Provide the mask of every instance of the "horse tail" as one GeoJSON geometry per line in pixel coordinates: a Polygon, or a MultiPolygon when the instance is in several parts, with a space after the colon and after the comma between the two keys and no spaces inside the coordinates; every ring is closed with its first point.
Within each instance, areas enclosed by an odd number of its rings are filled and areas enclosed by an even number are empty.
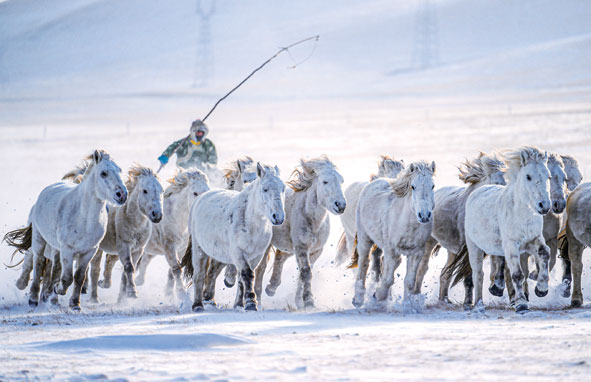
{"type": "Polygon", "coordinates": [[[433,257],[437,256],[439,252],[442,247],[440,243],[437,243],[433,248],[430,255],[433,257]]]}
{"type": "Polygon", "coordinates": [[[453,262],[449,265],[449,269],[450,269],[454,278],[452,283],[452,287],[454,286],[464,279],[472,274],[472,270],[469,261],[469,253],[466,245],[463,245],[453,262]]]}
{"type": "Polygon", "coordinates": [[[346,258],[348,257],[347,246],[346,234],[347,233],[343,232],[339,239],[337,246],[337,253],[335,259],[335,263],[336,265],[340,265],[345,262],[346,258]]]}
{"type": "Polygon", "coordinates": [[[358,267],[359,254],[357,249],[358,239],[356,234],[355,236],[352,251],[350,260],[350,264],[347,267],[347,269],[353,269],[358,267]]]}
{"type": "Polygon", "coordinates": [[[193,276],[194,270],[192,260],[192,239],[190,235],[188,244],[184,255],[180,264],[181,268],[184,268],[183,275],[186,281],[191,281],[193,276]]]}
{"type": "Polygon", "coordinates": [[[32,224],[22,228],[10,231],[4,235],[3,241],[6,241],[8,245],[16,248],[15,254],[17,252],[25,253],[31,246],[32,242],[32,224]]]}

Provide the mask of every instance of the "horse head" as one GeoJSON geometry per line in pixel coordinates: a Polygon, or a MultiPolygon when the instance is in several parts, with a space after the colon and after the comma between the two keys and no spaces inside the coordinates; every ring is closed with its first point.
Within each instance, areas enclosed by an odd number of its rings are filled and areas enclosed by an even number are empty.
{"type": "Polygon", "coordinates": [[[408,177],[411,193],[412,201],[418,222],[422,224],[425,224],[430,222],[432,218],[432,213],[435,205],[434,200],[434,185],[433,178],[436,167],[434,160],[430,165],[425,162],[414,162],[410,164],[406,173],[404,176],[408,177]]]}
{"type": "Polygon", "coordinates": [[[567,176],[564,170],[564,165],[560,157],[557,154],[551,153],[548,158],[547,166],[550,173],[550,195],[552,207],[552,211],[557,214],[561,214],[566,206],[566,198],[565,187],[567,176]]]}
{"type": "Polygon", "coordinates": [[[163,215],[163,189],[156,175],[151,169],[136,165],[129,170],[128,188],[131,194],[137,193],[137,200],[140,211],[144,215],[154,223],[159,223],[163,215]]]}
{"type": "Polygon", "coordinates": [[[284,222],[285,216],[284,206],[285,194],[285,185],[279,177],[280,172],[277,166],[273,167],[257,163],[257,177],[259,181],[259,189],[263,202],[265,215],[273,225],[280,225],[284,222]]]}
{"type": "Polygon", "coordinates": [[[88,159],[90,163],[82,179],[89,177],[94,181],[96,195],[100,200],[104,200],[108,202],[113,202],[119,205],[123,205],[127,199],[128,193],[127,189],[122,180],[120,175],[121,171],[120,167],[111,160],[109,154],[103,150],[95,150],[88,159]]]}

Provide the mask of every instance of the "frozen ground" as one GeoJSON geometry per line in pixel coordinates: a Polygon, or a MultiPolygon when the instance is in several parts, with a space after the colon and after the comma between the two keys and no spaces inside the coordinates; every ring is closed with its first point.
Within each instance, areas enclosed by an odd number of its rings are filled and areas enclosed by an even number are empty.
{"type": "MultiPolygon", "coordinates": [[[[290,59],[279,60],[223,104],[208,121],[223,164],[245,154],[280,167],[286,179],[300,157],[327,153],[341,169],[346,184],[369,178],[381,153],[409,160],[425,159],[437,161],[436,187],[458,183],[456,165],[481,151],[530,144],[578,157],[585,179],[591,177],[591,27],[591,7],[580,1],[530,1],[518,2],[440,1],[441,66],[426,71],[408,71],[413,14],[405,2],[384,1],[307,3],[306,8],[279,1],[268,7],[259,1],[250,9],[236,3],[218,7],[213,23],[216,70],[213,82],[206,88],[191,88],[195,50],[194,1],[179,1],[178,9],[156,1],[54,1],[51,6],[32,0],[0,2],[0,233],[23,224],[41,188],[57,180],[93,148],[106,148],[124,169],[135,161],[151,166],[168,143],[185,135],[191,120],[210,108],[218,96],[282,44],[317,32],[323,36],[312,58],[295,70],[285,71],[290,59]]],[[[400,304],[405,263],[400,266],[390,301],[383,309],[355,310],[351,307],[353,272],[331,265],[341,227],[338,218],[333,217],[331,237],[314,271],[313,282],[317,311],[292,312],[296,272],[294,259],[285,264],[284,281],[274,297],[263,297],[261,313],[232,312],[233,292],[218,285],[219,311],[192,314],[186,302],[164,294],[166,265],[162,258],[154,261],[136,302],[122,306],[116,303],[120,265],[115,267],[113,288],[100,291],[101,303],[93,306],[84,297],[82,314],[45,306],[32,310],[26,304],[27,296],[13,285],[20,269],[0,268],[0,380],[143,380],[166,381],[199,380],[364,380],[583,380],[591,374],[591,278],[590,250],[584,253],[584,308],[571,310],[557,291],[559,268],[553,271],[549,296],[542,299],[532,296],[532,312],[517,317],[504,299],[485,294],[486,315],[475,315],[461,310],[462,288],[451,290],[452,306],[437,305],[438,276],[446,255],[445,250],[433,259],[424,283],[425,307],[421,313],[405,313],[400,304]]],[[[8,264],[12,250],[0,245],[0,259],[8,264]]],[[[174,172],[170,166],[163,171],[163,180],[174,172]]],[[[310,53],[305,49],[295,53],[298,59],[310,53]]]]}

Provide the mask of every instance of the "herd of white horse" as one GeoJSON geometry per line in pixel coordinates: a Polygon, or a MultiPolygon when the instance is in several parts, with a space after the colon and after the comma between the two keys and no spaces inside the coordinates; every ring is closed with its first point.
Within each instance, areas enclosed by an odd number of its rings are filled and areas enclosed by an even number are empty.
{"type": "Polygon", "coordinates": [[[403,302],[412,307],[419,295],[430,257],[444,247],[449,256],[440,276],[439,299],[446,302],[453,274],[465,286],[465,307],[483,311],[483,259],[487,254],[491,259],[490,293],[501,297],[506,284],[512,306],[519,312],[528,310],[527,276],[536,281],[535,294],[541,297],[547,295],[549,276],[560,246],[563,265],[563,295],[568,298],[572,281],[572,306],[581,306],[583,301],[581,284],[583,248],[591,245],[591,183],[581,183],[582,177],[576,160],[530,146],[483,155],[459,165],[459,178],[468,186],[434,188],[435,162],[418,161],[408,164],[382,155],[377,172],[369,181],[353,183],[342,193],[343,178],[327,156],[302,160],[286,183],[281,180],[279,169],[246,158],[235,161],[224,175],[226,189],[211,189],[207,175],[198,169],[178,170],[165,190],[153,170],[137,165],[130,169],[125,183],[121,178],[121,170],[106,151],[97,150],[59,182],[44,188],[31,210],[27,226],[7,233],[3,239],[24,254],[22,272],[15,285],[24,290],[30,282],[29,304],[36,307],[40,300],[56,304],[74,283],[69,307],[80,311],[80,295],[90,284],[90,300],[98,303],[98,287],[110,288],[112,269],[117,259],[123,264],[119,300],[137,297],[136,285],[144,283],[148,265],[154,256],[164,255],[169,266],[166,294],[184,296],[188,280],[194,291],[193,311],[203,310],[205,304],[214,304],[216,280],[226,266],[224,281],[228,288],[238,284],[234,306],[256,311],[261,299],[263,277],[272,252],[275,260],[266,295],[273,296],[280,284],[284,262],[294,254],[299,274],[294,302],[298,308],[313,308],[312,267],[321,254],[330,234],[329,213],[340,216],[345,231],[338,245],[336,264],[341,266],[350,259],[349,268],[357,268],[353,302],[355,308],[387,300],[403,253],[407,259],[403,302]],[[370,282],[377,283],[374,295],[366,297],[366,284],[371,261],[370,282]],[[103,253],[107,254],[104,263],[103,279],[99,281],[103,253]],[[535,260],[535,270],[528,272],[528,258],[535,260]]]}

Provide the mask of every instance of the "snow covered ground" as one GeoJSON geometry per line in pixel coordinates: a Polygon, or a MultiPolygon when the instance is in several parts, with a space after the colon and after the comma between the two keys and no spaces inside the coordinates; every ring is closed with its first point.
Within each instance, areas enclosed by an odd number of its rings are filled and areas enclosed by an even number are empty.
{"type": "MultiPolygon", "coordinates": [[[[369,178],[381,153],[410,161],[420,159],[437,161],[436,186],[458,184],[456,165],[482,151],[531,144],[577,157],[586,180],[591,176],[591,6],[582,1],[439,1],[440,66],[425,70],[409,70],[415,8],[406,1],[324,2],[219,2],[211,22],[215,71],[207,87],[193,88],[198,25],[194,1],[163,2],[153,1],[57,1],[11,0],[0,3],[0,233],[25,224],[30,207],[43,187],[57,180],[94,148],[106,148],[124,169],[135,161],[156,167],[156,158],[169,143],[185,135],[191,120],[206,112],[218,97],[282,45],[318,33],[322,36],[311,58],[292,71],[285,68],[294,63],[286,56],[277,60],[221,105],[208,121],[223,164],[245,154],[280,167],[286,179],[300,157],[327,153],[341,169],[346,184],[369,178]]],[[[504,298],[493,298],[485,292],[486,315],[467,314],[459,305],[464,291],[454,287],[450,295],[456,306],[437,304],[438,276],[447,254],[443,250],[432,262],[424,283],[425,307],[421,313],[407,314],[400,305],[405,264],[400,266],[390,301],[383,309],[356,310],[352,308],[353,272],[332,265],[340,229],[339,218],[331,217],[332,235],[314,271],[313,282],[317,311],[293,312],[296,270],[294,259],[286,262],[284,281],[274,297],[263,296],[261,313],[232,312],[233,291],[218,285],[217,299],[222,309],[193,315],[187,303],[164,294],[166,263],[158,258],[150,265],[147,283],[138,289],[140,299],[124,306],[116,304],[120,264],[115,267],[113,288],[99,291],[101,303],[93,306],[84,297],[80,314],[45,306],[30,310],[26,295],[13,286],[19,270],[0,267],[0,380],[143,380],[166,381],[197,380],[499,380],[578,380],[590,376],[591,254],[586,249],[583,282],[586,305],[580,309],[567,309],[570,301],[559,296],[559,267],[552,273],[550,294],[542,299],[532,295],[532,312],[523,316],[514,315],[504,298]]],[[[311,45],[293,52],[296,62],[310,55],[311,45]]],[[[4,243],[0,248],[0,259],[8,264],[12,252],[4,243]]],[[[163,180],[174,172],[170,166],[163,170],[163,180]]]]}

